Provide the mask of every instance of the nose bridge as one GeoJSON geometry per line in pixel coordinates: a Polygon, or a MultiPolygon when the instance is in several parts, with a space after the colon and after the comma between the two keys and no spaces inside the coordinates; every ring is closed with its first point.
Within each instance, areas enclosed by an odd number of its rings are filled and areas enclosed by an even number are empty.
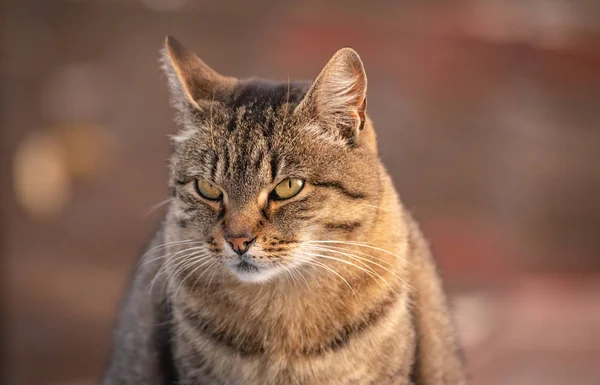
{"type": "Polygon", "coordinates": [[[247,203],[244,205],[237,206],[232,207],[226,215],[225,228],[225,234],[232,237],[243,237],[251,235],[255,227],[258,208],[255,204],[247,203]]]}
{"type": "Polygon", "coordinates": [[[226,216],[224,231],[225,240],[229,243],[231,247],[238,255],[242,255],[245,253],[256,238],[256,235],[254,234],[255,226],[257,220],[256,211],[259,208],[254,205],[248,204],[243,206],[231,208],[226,216]]]}

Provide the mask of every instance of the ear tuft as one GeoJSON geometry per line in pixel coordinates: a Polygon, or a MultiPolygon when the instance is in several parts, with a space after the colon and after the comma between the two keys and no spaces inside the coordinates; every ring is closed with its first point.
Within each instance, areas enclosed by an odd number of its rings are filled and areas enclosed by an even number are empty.
{"type": "Polygon", "coordinates": [[[212,100],[221,100],[226,97],[232,90],[235,84],[236,79],[229,77],[225,77],[219,74],[211,68],[193,53],[187,50],[181,43],[171,36],[167,36],[165,40],[165,45],[161,52],[162,54],[161,61],[163,69],[168,78],[169,86],[171,90],[174,106],[180,110],[184,110],[190,105],[197,109],[201,109],[203,104],[212,100]]]}
{"type": "Polygon", "coordinates": [[[319,121],[324,128],[350,142],[354,141],[362,129],[366,119],[366,102],[367,80],[363,64],[358,54],[352,48],[342,48],[334,54],[315,81],[296,110],[310,114],[319,121]]]}

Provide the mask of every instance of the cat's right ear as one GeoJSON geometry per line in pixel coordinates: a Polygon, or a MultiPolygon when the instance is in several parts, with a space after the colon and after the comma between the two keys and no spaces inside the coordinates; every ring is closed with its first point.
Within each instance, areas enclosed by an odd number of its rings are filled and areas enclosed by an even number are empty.
{"type": "Polygon", "coordinates": [[[215,100],[222,100],[231,93],[237,80],[235,78],[222,76],[212,69],[197,56],[188,50],[173,37],[167,35],[161,59],[163,69],[168,78],[169,86],[172,94],[173,104],[178,110],[187,110],[188,105],[201,110],[215,100]]]}

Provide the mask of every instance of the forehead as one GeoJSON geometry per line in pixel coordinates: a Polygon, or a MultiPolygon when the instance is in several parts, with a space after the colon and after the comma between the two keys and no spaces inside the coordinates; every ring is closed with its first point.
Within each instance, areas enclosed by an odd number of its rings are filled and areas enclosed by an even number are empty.
{"type": "Polygon", "coordinates": [[[231,164],[237,170],[246,170],[259,168],[263,166],[260,161],[264,157],[270,158],[271,163],[275,162],[278,154],[283,151],[290,155],[291,149],[288,145],[297,131],[297,125],[292,116],[292,112],[295,106],[301,101],[309,87],[309,83],[294,82],[294,83],[271,82],[259,80],[241,81],[235,89],[230,99],[224,103],[224,112],[227,117],[218,129],[219,133],[217,151],[224,151],[234,155],[231,164]]]}
{"type": "Polygon", "coordinates": [[[270,108],[278,109],[287,103],[294,105],[300,102],[308,90],[311,82],[275,82],[254,79],[252,80],[239,81],[229,99],[223,102],[231,109],[235,110],[239,108],[242,108],[259,114],[270,108]]]}
{"type": "Polygon", "coordinates": [[[229,98],[221,105],[223,117],[218,125],[213,127],[218,133],[218,149],[222,150],[226,149],[240,155],[249,155],[261,150],[277,150],[274,146],[281,142],[285,142],[285,138],[290,135],[293,128],[292,113],[293,109],[302,99],[309,87],[309,83],[281,83],[258,80],[240,81],[229,98]]]}
{"type": "Polygon", "coordinates": [[[301,141],[298,140],[298,123],[292,115],[293,109],[302,99],[309,87],[310,83],[277,83],[253,80],[240,82],[228,100],[222,102],[219,107],[197,121],[198,132],[192,139],[185,142],[175,159],[178,167],[191,174],[190,176],[208,179],[227,189],[228,193],[240,196],[249,196],[253,195],[280,176],[290,176],[301,173],[304,163],[301,159],[303,153],[301,141]]]}

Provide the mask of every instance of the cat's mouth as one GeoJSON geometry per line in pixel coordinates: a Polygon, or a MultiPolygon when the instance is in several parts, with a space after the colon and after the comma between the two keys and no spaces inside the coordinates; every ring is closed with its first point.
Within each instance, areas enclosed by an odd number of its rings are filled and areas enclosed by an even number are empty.
{"type": "Polygon", "coordinates": [[[246,282],[263,282],[275,275],[276,271],[275,267],[261,265],[254,262],[253,257],[249,255],[242,255],[233,260],[230,260],[227,266],[232,273],[240,280],[246,282]]]}
{"type": "Polygon", "coordinates": [[[239,262],[235,263],[235,268],[241,272],[248,274],[249,273],[258,273],[261,269],[253,263],[252,262],[252,261],[245,258],[244,259],[240,258],[239,262]]]}

